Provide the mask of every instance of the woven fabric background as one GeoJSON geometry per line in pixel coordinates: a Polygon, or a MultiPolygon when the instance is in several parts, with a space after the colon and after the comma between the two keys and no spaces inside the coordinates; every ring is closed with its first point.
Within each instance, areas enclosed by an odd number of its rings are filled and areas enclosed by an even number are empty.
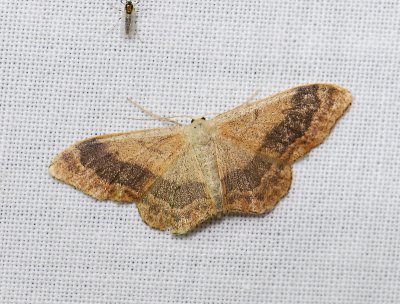
{"type": "Polygon", "coordinates": [[[117,23],[122,5],[118,0],[94,1],[16,1],[0,0],[0,303],[355,303],[400,303],[400,2],[396,0],[247,0],[200,0],[142,0],[139,6],[139,39],[130,41],[120,38],[117,23]],[[125,100],[129,96],[161,115],[198,115],[211,112],[224,112],[243,102],[258,89],[263,97],[300,84],[314,82],[333,82],[348,88],[354,94],[354,103],[324,144],[294,165],[294,178],[291,190],[271,214],[260,217],[229,216],[204,225],[186,237],[178,237],[151,229],[142,222],[134,204],[121,206],[108,202],[99,202],[49,177],[46,170],[52,157],[75,141],[99,134],[163,126],[160,121],[136,121],[132,117],[147,118],[125,100]]]}

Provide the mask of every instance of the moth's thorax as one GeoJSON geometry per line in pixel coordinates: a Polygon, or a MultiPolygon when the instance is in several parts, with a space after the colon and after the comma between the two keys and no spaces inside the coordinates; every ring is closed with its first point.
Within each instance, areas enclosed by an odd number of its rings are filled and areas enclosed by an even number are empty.
{"type": "Polygon", "coordinates": [[[200,119],[194,119],[191,124],[186,127],[187,137],[188,135],[189,140],[192,145],[207,145],[212,139],[212,134],[214,133],[214,129],[212,124],[211,121],[207,121],[202,118],[198,118],[200,119]]]}
{"type": "Polygon", "coordinates": [[[214,125],[211,121],[207,121],[202,118],[198,119],[194,119],[190,125],[185,127],[186,135],[189,142],[190,148],[197,159],[204,177],[206,181],[211,198],[215,204],[216,212],[218,213],[222,211],[222,189],[218,172],[216,156],[216,150],[214,136],[214,125]]]}

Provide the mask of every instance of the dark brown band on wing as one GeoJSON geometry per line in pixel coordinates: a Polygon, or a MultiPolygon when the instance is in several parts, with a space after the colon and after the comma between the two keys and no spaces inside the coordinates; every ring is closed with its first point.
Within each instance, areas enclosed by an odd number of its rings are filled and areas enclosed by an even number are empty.
{"type": "MultiPolygon", "coordinates": [[[[107,151],[107,144],[102,143],[95,140],[80,143],[77,147],[80,152],[80,161],[83,166],[94,170],[97,176],[103,180],[111,184],[118,184],[129,187],[138,192],[142,190],[146,182],[155,178],[154,174],[148,170],[136,164],[121,161],[115,158],[113,154],[107,151]]],[[[180,185],[176,183],[168,181],[164,179],[160,179],[152,188],[151,192],[154,196],[167,202],[174,208],[181,208],[193,202],[198,199],[202,199],[207,198],[204,184],[197,182],[190,182],[180,185]]]]}
{"type": "Polygon", "coordinates": [[[77,148],[80,152],[80,162],[85,167],[94,170],[97,176],[103,180],[111,184],[118,184],[129,187],[135,191],[140,192],[145,184],[147,182],[155,177],[153,173],[146,169],[136,164],[121,161],[114,157],[113,154],[107,151],[107,144],[102,143],[95,140],[90,140],[79,144],[77,148]]]}
{"type": "Polygon", "coordinates": [[[205,188],[205,184],[193,181],[185,183],[180,185],[176,183],[163,179],[159,179],[149,192],[154,196],[166,202],[173,208],[182,208],[190,204],[199,199],[208,199],[205,188]]]}
{"type": "Polygon", "coordinates": [[[223,179],[223,184],[225,185],[225,189],[227,193],[237,190],[243,192],[247,191],[251,191],[259,186],[263,177],[270,168],[272,164],[264,157],[257,155],[242,169],[235,170],[228,173],[223,179]]]}
{"type": "Polygon", "coordinates": [[[225,188],[225,198],[224,205],[225,211],[229,211],[249,213],[256,213],[260,214],[272,209],[281,198],[288,192],[291,181],[291,167],[276,163],[270,161],[264,157],[257,155],[242,169],[229,172],[222,181],[225,188]]]}
{"type": "Polygon", "coordinates": [[[276,151],[279,153],[285,152],[288,146],[292,144],[295,140],[303,136],[311,124],[314,115],[320,107],[321,103],[317,93],[318,91],[318,85],[313,85],[309,86],[305,86],[298,88],[291,100],[293,107],[287,111],[284,120],[271,131],[265,138],[262,147],[276,151]]]}

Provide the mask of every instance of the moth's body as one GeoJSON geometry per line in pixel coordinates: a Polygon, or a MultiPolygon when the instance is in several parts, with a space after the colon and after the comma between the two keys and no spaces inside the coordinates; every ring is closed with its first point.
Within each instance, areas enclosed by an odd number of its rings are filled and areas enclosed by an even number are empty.
{"type": "Polygon", "coordinates": [[[229,213],[262,214],[271,210],[288,191],[291,183],[291,164],[323,141],[337,120],[351,103],[351,94],[341,87],[327,84],[316,84],[298,87],[232,110],[211,120],[196,119],[189,125],[100,136],[79,142],[59,154],[50,165],[50,175],[69,184],[98,199],[129,203],[135,202],[143,220],[152,227],[163,230],[169,229],[174,233],[182,234],[191,230],[199,224],[214,216],[229,213]]]}
{"type": "Polygon", "coordinates": [[[128,38],[133,38],[135,35],[137,30],[136,25],[137,19],[136,10],[132,2],[133,1],[126,1],[126,2],[124,6],[122,20],[123,20],[122,25],[122,33],[123,37],[128,38]]]}
{"type": "Polygon", "coordinates": [[[211,121],[207,121],[202,118],[194,119],[191,124],[185,127],[185,133],[188,138],[190,149],[192,149],[195,156],[200,165],[201,170],[207,183],[211,198],[215,205],[216,213],[222,213],[222,200],[223,192],[219,177],[217,161],[215,137],[215,127],[211,121]]]}

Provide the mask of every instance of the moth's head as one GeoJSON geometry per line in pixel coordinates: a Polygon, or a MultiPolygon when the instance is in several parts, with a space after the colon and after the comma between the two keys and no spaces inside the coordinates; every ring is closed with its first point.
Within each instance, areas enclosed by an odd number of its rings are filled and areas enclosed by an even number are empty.
{"type": "Polygon", "coordinates": [[[203,122],[207,119],[204,117],[193,117],[191,121],[191,124],[198,124],[203,122]]]}
{"type": "Polygon", "coordinates": [[[190,126],[191,128],[196,129],[200,128],[201,129],[206,119],[204,118],[206,117],[196,117],[192,118],[190,126]]]}

